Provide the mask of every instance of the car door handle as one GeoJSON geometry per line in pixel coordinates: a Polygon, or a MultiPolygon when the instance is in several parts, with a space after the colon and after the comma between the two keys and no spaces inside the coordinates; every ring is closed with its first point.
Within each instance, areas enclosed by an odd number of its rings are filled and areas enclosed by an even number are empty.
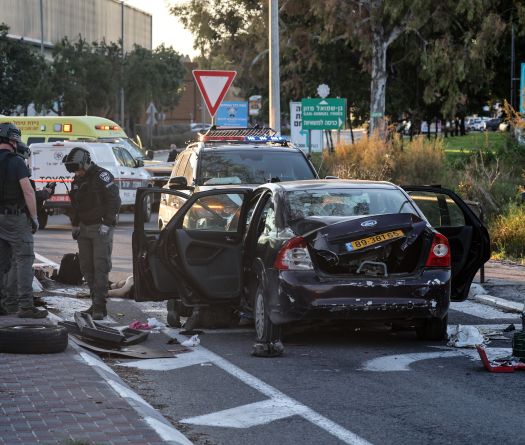
{"type": "Polygon", "coordinates": [[[124,174],[125,172],[124,171],[120,171],[120,174],[124,174]]]}

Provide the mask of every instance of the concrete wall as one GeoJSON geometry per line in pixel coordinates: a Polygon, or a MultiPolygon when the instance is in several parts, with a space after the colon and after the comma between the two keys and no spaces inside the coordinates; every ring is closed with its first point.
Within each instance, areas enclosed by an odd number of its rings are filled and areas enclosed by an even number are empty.
{"type": "MultiPolygon", "coordinates": [[[[40,16],[40,2],[43,1],[44,19],[44,42],[49,46],[59,41],[66,36],[72,41],[76,41],[80,35],[89,42],[100,41],[104,38],[108,42],[117,42],[121,37],[122,29],[121,25],[122,3],[116,0],[0,0],[0,21],[10,26],[9,34],[17,39],[21,37],[40,46],[41,31],[40,16]]],[[[124,5],[124,46],[126,51],[130,51],[135,44],[152,50],[152,18],[149,14],[126,5],[124,5]]]]}

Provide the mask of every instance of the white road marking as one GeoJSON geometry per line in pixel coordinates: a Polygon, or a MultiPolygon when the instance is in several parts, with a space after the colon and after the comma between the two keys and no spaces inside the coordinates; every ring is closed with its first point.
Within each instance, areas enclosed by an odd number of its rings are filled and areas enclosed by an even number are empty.
{"type": "Polygon", "coordinates": [[[268,423],[288,417],[304,413],[306,407],[298,405],[294,403],[290,404],[287,400],[268,399],[263,401],[205,415],[190,418],[182,419],[182,423],[219,427],[240,428],[247,428],[268,423]]]}
{"type": "MultiPolygon", "coordinates": [[[[476,349],[463,348],[443,348],[442,351],[435,352],[417,353],[399,354],[380,357],[365,362],[359,370],[363,371],[380,372],[407,371],[411,370],[410,366],[414,363],[418,361],[440,358],[467,357],[473,360],[481,360],[476,349]]],[[[512,353],[512,348],[486,348],[487,354],[491,357],[507,356],[512,353]]]]}
{"type": "MultiPolygon", "coordinates": [[[[234,377],[268,397],[268,401],[260,402],[258,406],[264,408],[259,415],[255,414],[253,409],[255,404],[248,405],[248,409],[244,417],[241,412],[246,406],[233,409],[234,420],[230,420],[232,409],[183,420],[193,424],[212,424],[237,425],[232,427],[241,428],[269,423],[274,420],[295,415],[300,416],[347,444],[358,445],[370,445],[370,443],[356,434],[346,429],[303,404],[231,363],[225,359],[201,346],[194,348],[192,352],[181,354],[175,359],[154,360],[152,364],[153,369],[175,369],[193,364],[206,363],[212,363],[234,377]],[[275,414],[270,411],[271,405],[276,407],[275,414]],[[182,366],[175,365],[180,360],[182,366]],[[186,357],[195,355],[194,359],[186,357]],[[249,426],[239,426],[244,424],[249,426]]],[[[139,367],[143,369],[150,369],[147,364],[153,360],[122,363],[121,365],[139,367]]],[[[166,329],[165,332],[170,336],[176,338],[181,342],[188,338],[178,334],[178,330],[166,329]]]]}
{"type": "Polygon", "coordinates": [[[451,302],[450,309],[452,310],[461,312],[481,318],[486,319],[514,319],[519,318],[519,315],[506,312],[497,309],[493,307],[477,303],[472,302],[467,300],[462,302],[451,302]]]}
{"type": "Polygon", "coordinates": [[[34,252],[35,258],[36,259],[42,263],[41,266],[47,266],[55,268],[58,268],[59,266],[58,264],[47,258],[41,255],[36,252],[34,252]]]}
{"type": "Polygon", "coordinates": [[[144,419],[159,435],[162,440],[179,445],[194,445],[184,435],[174,428],[152,417],[145,417],[144,419]]]}

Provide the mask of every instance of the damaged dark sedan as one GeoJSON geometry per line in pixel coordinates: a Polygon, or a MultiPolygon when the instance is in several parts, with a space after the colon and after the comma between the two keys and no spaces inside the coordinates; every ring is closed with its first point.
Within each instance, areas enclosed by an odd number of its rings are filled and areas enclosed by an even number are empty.
{"type": "Polygon", "coordinates": [[[232,305],[248,307],[254,315],[257,341],[266,344],[279,341],[283,324],[300,320],[328,320],[337,319],[412,326],[422,340],[442,340],[446,334],[449,300],[461,301],[467,298],[470,285],[478,269],[488,260],[490,253],[488,232],[473,211],[454,193],[440,187],[401,187],[385,182],[330,180],[313,180],[265,184],[254,189],[226,187],[192,195],[162,231],[148,227],[140,218],[140,204],[152,190],[139,191],[133,241],[136,300],[177,298],[188,307],[232,305]]]}

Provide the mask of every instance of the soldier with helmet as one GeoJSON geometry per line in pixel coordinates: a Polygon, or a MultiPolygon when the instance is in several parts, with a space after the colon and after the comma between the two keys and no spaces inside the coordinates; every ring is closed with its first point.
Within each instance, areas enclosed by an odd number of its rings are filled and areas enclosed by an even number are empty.
{"type": "Polygon", "coordinates": [[[21,131],[11,123],[0,123],[0,310],[3,315],[18,311],[17,315],[21,318],[44,318],[48,315],[46,310],[39,310],[34,307],[32,285],[34,273],[32,269],[34,258],[33,234],[38,230],[38,225],[35,193],[29,179],[30,173],[25,163],[16,153],[17,149],[25,145],[21,140],[21,131]],[[10,268],[12,262],[16,264],[17,275],[18,301],[17,307],[4,307],[4,292],[5,274],[10,268]]]}
{"type": "Polygon", "coordinates": [[[108,287],[108,276],[111,269],[111,257],[114,231],[121,202],[118,188],[114,181],[114,177],[110,172],[91,161],[90,152],[80,147],[75,147],[64,157],[63,161],[68,172],[75,174],[72,184],[70,194],[73,214],[72,219],[72,238],[78,241],[80,266],[81,271],[89,286],[92,305],[86,312],[90,314],[94,320],[101,320],[107,315],[106,302],[108,287]]]}

